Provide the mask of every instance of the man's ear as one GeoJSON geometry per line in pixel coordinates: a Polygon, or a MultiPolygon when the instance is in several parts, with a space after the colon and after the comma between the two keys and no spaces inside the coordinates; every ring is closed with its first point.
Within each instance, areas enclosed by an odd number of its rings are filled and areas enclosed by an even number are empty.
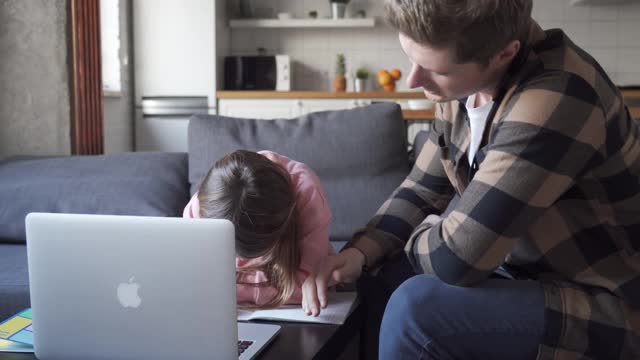
{"type": "Polygon", "coordinates": [[[518,53],[520,49],[521,45],[520,40],[512,40],[501,50],[497,53],[494,59],[499,67],[509,64],[518,53]]]}

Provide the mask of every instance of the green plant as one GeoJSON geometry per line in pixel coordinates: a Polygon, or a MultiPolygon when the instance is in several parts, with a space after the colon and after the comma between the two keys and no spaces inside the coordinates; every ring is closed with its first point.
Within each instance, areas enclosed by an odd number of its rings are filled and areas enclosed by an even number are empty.
{"type": "Polygon", "coordinates": [[[345,58],[344,54],[340,53],[341,54],[337,54],[336,61],[336,75],[340,75],[344,76],[346,72],[346,69],[345,58]]]}
{"type": "Polygon", "coordinates": [[[356,71],[356,78],[361,79],[367,79],[369,76],[369,72],[367,69],[363,68],[358,68],[356,71]]]}

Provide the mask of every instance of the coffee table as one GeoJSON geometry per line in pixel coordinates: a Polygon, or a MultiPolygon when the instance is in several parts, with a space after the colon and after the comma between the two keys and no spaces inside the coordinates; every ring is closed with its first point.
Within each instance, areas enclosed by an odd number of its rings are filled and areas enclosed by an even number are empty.
{"type": "MultiPolygon", "coordinates": [[[[257,360],[284,359],[337,359],[347,347],[355,338],[359,331],[364,318],[364,308],[360,302],[347,319],[343,325],[334,325],[309,323],[253,321],[257,323],[268,323],[281,325],[282,329],[278,336],[258,355],[257,360]]],[[[35,360],[36,358],[33,354],[15,353],[0,353],[0,360],[35,360]]]]}
{"type": "MultiPolygon", "coordinates": [[[[364,319],[364,307],[361,301],[342,325],[334,325],[307,323],[277,322],[282,328],[280,333],[267,348],[262,351],[257,359],[337,359],[354,339],[361,329],[364,319]]],[[[362,347],[358,343],[358,348],[362,347]]]]}

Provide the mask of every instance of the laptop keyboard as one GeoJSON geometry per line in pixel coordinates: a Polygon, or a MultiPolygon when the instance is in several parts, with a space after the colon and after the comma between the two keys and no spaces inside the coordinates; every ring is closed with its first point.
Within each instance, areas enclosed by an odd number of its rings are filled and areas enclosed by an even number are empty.
{"type": "Polygon", "coordinates": [[[238,341],[238,356],[240,356],[249,346],[253,344],[253,341],[239,340],[238,341]]]}

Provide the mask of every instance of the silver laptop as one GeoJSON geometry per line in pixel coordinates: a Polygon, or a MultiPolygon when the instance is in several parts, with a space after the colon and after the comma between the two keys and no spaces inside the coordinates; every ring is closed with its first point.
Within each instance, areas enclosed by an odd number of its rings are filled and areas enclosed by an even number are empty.
{"type": "Polygon", "coordinates": [[[280,327],[275,325],[238,323],[236,317],[234,228],[227,220],[33,213],[26,216],[27,246],[35,353],[40,360],[66,359],[252,359],[278,332],[280,327]]]}

